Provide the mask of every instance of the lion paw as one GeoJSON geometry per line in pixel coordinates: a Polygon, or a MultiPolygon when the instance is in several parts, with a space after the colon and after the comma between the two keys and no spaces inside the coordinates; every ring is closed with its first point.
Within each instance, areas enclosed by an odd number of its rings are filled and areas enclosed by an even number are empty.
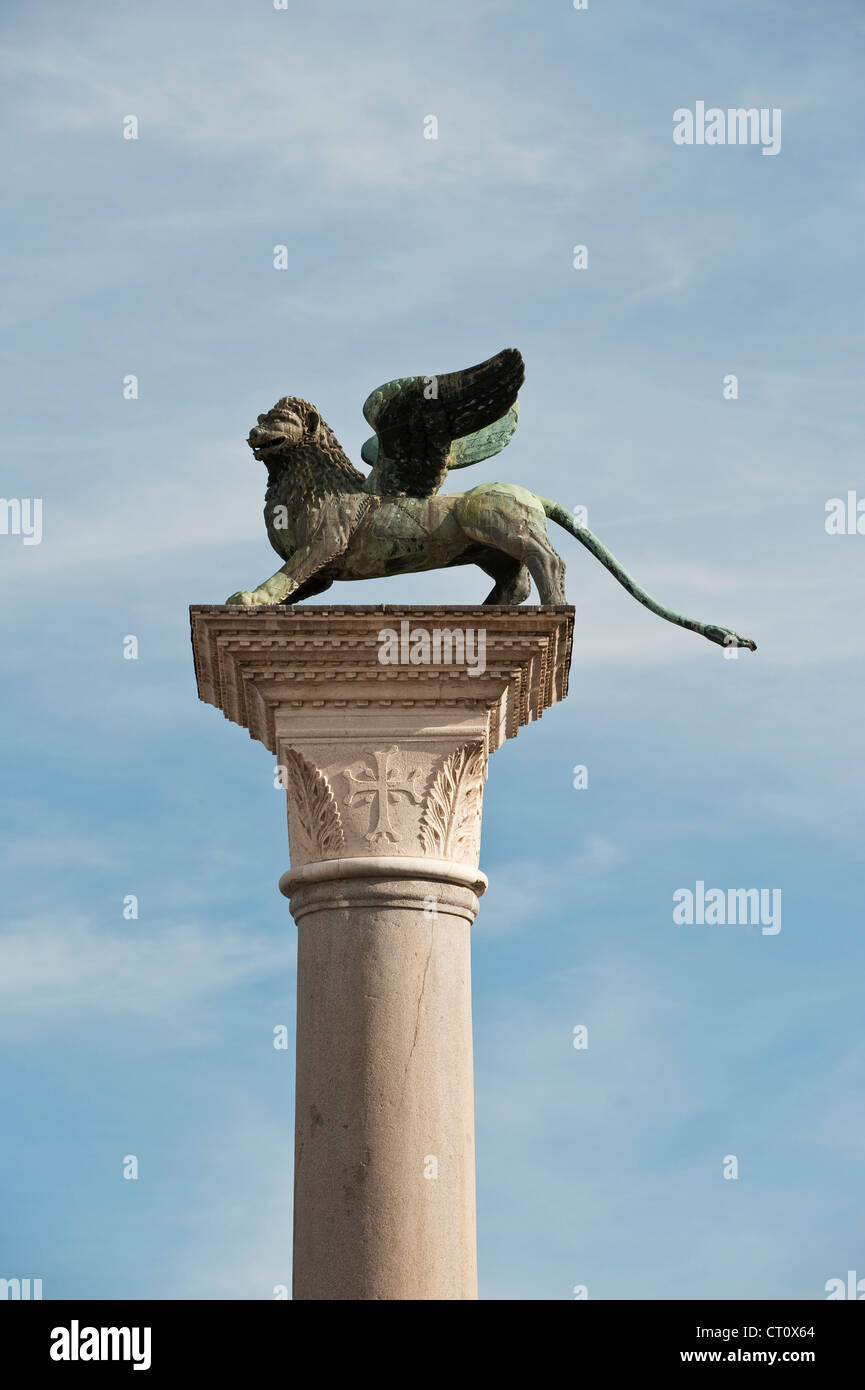
{"type": "Polygon", "coordinates": [[[255,606],[258,601],[252,592],[248,591],[237,591],[225,600],[226,605],[233,604],[248,606],[255,606]]]}

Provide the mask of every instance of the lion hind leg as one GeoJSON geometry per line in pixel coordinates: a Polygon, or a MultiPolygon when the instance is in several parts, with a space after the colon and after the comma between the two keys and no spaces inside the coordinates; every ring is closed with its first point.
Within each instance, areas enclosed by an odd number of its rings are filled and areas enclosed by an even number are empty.
{"type": "Polygon", "coordinates": [[[535,583],[542,604],[562,604],[566,602],[564,584],[565,564],[548,540],[546,532],[546,516],[540,504],[533,506],[511,497],[494,500],[489,496],[479,499],[468,493],[463,500],[472,504],[459,510],[458,519],[465,534],[489,548],[503,553],[527,569],[535,583]]]}
{"type": "Polygon", "coordinates": [[[528,568],[519,560],[500,551],[488,550],[482,559],[476,562],[482,570],[495,580],[495,586],[483,601],[485,605],[519,605],[529,597],[531,590],[531,577],[528,568]]]}

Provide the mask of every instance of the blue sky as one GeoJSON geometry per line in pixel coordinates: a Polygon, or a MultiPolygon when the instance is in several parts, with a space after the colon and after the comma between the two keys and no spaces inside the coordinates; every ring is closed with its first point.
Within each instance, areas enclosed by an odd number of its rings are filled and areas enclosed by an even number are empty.
{"type": "MultiPolygon", "coordinates": [[[[864,1269],[862,998],[863,537],[825,534],[826,500],[865,486],[862,463],[861,70],[865,17],[855,0],[589,4],[486,1],[272,7],[271,0],[55,4],[6,5],[0,46],[5,122],[3,497],[43,498],[43,543],[2,534],[4,743],[0,1005],[0,1277],[42,1277],[45,1297],[265,1298],[289,1279],[293,1054],[272,1049],[273,1026],[294,1024],[294,926],[275,884],[288,863],[283,795],[272,786],[272,756],[196,699],[186,610],[262,581],[277,566],[260,523],[264,476],[243,442],[255,416],[287,392],[315,401],[355,461],[368,431],[359,408],[371,387],[398,375],[456,370],[513,344],[528,363],[519,428],[506,453],[474,469],[472,483],[501,477],[589,511],[589,524],[654,596],[682,611],[755,637],[760,651],[736,659],[643,611],[568,535],[556,532],[577,617],[570,697],[492,759],[481,862],[492,882],[473,933],[480,1295],[492,1299],[644,1298],[823,1298],[826,1280],[864,1269]],[[783,150],[673,145],[673,110],[707,104],[782,108],[783,150]],[[672,893],[695,885],[782,889],[783,930],[673,925],[672,893]],[[123,1155],[139,1156],[139,1181],[123,1181],[123,1155]],[[139,661],[122,659],[125,635],[139,637],[139,661]],[[125,115],[139,117],[140,139],[121,138],[125,115]],[[289,247],[289,270],[273,270],[274,245],[289,247]],[[589,1026],[588,1051],[570,1045],[576,1024],[589,1026]],[[723,400],[725,374],[739,376],[739,399],[723,400]],[[122,399],[126,374],[139,376],[139,399],[122,399]],[[121,917],[128,893],[140,898],[139,920],[121,917]],[[589,246],[588,269],[571,267],[576,243],[589,246]],[[589,767],[588,789],[572,788],[575,764],[589,767]],[[721,1177],[726,1154],[738,1156],[738,1180],[721,1177]],[[439,140],[422,138],[426,115],[438,116],[439,140]]],[[[486,575],[466,570],[332,588],[331,602],[475,602],[489,589],[486,575]]]]}

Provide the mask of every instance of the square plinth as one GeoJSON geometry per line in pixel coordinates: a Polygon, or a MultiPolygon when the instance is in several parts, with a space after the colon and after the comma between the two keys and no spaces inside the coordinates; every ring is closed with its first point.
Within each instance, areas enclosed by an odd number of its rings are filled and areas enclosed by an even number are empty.
{"type": "Polygon", "coordinates": [[[570,606],[434,606],[422,605],[245,607],[238,605],[197,605],[190,608],[192,638],[199,695],[275,753],[277,749],[276,714],[290,709],[332,711],[391,707],[394,713],[418,705],[431,709],[471,712],[485,720],[488,753],[567,694],[575,610],[570,606]]]}

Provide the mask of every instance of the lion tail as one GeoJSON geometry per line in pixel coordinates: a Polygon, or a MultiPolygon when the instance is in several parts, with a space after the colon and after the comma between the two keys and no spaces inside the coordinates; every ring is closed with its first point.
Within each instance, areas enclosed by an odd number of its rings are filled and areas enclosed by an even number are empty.
{"type": "Polygon", "coordinates": [[[547,517],[565,529],[593,554],[627,591],[634,598],[653,613],[667,621],[697,633],[717,645],[744,647],[756,652],[756,643],[727,629],[699,622],[676,613],[652,598],[625,570],[601,541],[586,527],[579,525],[564,507],[552,500],[538,497],[547,517]]]}

